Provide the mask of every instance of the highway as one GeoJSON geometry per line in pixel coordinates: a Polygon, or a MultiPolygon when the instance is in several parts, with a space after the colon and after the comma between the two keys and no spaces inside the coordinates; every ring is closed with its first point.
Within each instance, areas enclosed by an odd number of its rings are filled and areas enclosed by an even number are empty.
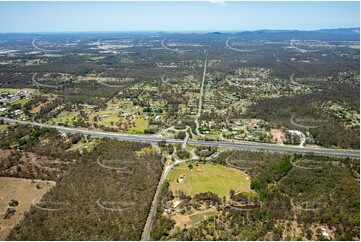
{"type": "MultiPolygon", "coordinates": [[[[360,158],[360,150],[345,150],[341,149],[319,148],[296,146],[261,143],[249,142],[233,142],[213,141],[193,140],[189,140],[187,144],[195,145],[215,146],[219,148],[223,148],[243,150],[262,151],[285,153],[310,154],[336,157],[341,157],[360,158]]],[[[0,117],[2,119],[8,123],[17,123],[50,128],[54,128],[61,132],[70,133],[79,133],[90,136],[103,138],[106,137],[127,141],[150,142],[158,142],[164,140],[168,143],[183,143],[183,140],[171,139],[167,139],[150,135],[138,135],[110,132],[106,132],[64,127],[26,121],[21,121],[4,117],[0,117]]]]}

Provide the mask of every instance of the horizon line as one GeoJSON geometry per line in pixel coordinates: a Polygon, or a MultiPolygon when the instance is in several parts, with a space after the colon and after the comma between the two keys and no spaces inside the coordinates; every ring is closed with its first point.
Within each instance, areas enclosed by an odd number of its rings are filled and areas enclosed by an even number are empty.
{"type": "Polygon", "coordinates": [[[263,29],[241,30],[86,30],[52,31],[24,31],[8,32],[4,32],[0,31],[0,34],[47,34],[68,33],[212,33],[216,32],[225,33],[237,33],[246,32],[269,31],[304,31],[304,32],[308,31],[310,32],[322,30],[328,30],[351,29],[360,29],[360,26],[356,27],[348,27],[328,28],[306,29],[263,29]]]}

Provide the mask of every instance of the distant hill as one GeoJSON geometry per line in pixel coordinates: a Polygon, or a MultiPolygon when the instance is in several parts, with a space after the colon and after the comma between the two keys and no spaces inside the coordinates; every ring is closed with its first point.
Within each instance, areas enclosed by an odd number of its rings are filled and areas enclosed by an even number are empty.
{"type": "Polygon", "coordinates": [[[354,35],[360,35],[360,28],[340,28],[338,29],[325,29],[317,30],[316,32],[322,33],[337,34],[354,35]]]}
{"type": "MultiPolygon", "coordinates": [[[[340,28],[338,29],[325,29],[309,31],[295,30],[274,30],[264,29],[253,31],[249,31],[235,32],[231,34],[235,37],[242,38],[246,40],[261,39],[267,39],[276,41],[280,41],[292,39],[311,40],[324,40],[347,41],[360,41],[360,28],[340,28]]],[[[225,35],[229,36],[230,33],[213,32],[212,34],[225,35]]]]}

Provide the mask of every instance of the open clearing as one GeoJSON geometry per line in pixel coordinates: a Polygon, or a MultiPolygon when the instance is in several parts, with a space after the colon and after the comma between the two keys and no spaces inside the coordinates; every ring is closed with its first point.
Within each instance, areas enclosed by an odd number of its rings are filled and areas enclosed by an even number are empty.
{"type": "Polygon", "coordinates": [[[25,88],[18,89],[16,88],[0,88],[0,93],[3,92],[7,92],[12,94],[17,92],[20,91],[26,91],[32,93],[36,91],[35,89],[25,88]]]}
{"type": "Polygon", "coordinates": [[[14,178],[0,177],[0,211],[1,215],[0,220],[0,240],[4,240],[13,227],[22,219],[24,215],[30,208],[33,201],[37,203],[49,189],[55,185],[55,182],[49,181],[45,181],[35,180],[33,184],[31,179],[14,178]],[[9,206],[9,202],[13,199],[18,200],[19,205],[15,207],[16,211],[12,217],[8,219],[4,219],[4,215],[6,211],[9,206]],[[35,186],[40,185],[41,189],[39,189],[35,186]]]}
{"type": "Polygon", "coordinates": [[[250,188],[250,180],[248,175],[241,171],[231,168],[220,165],[204,164],[193,165],[193,170],[188,169],[188,164],[183,163],[173,169],[169,174],[168,178],[170,185],[170,190],[174,192],[178,190],[181,190],[192,196],[198,193],[205,192],[209,191],[217,194],[221,197],[225,196],[229,199],[229,191],[232,190],[239,192],[243,191],[252,192],[250,188]],[[184,180],[180,183],[177,182],[177,180],[181,175],[185,176],[184,180]]]}
{"type": "Polygon", "coordinates": [[[176,227],[183,228],[188,227],[188,228],[196,226],[203,221],[207,219],[212,216],[218,215],[219,213],[215,208],[212,208],[208,209],[204,209],[201,211],[193,212],[189,214],[188,213],[184,215],[180,213],[172,213],[171,217],[176,223],[174,228],[172,232],[170,233],[174,232],[176,227]]]}

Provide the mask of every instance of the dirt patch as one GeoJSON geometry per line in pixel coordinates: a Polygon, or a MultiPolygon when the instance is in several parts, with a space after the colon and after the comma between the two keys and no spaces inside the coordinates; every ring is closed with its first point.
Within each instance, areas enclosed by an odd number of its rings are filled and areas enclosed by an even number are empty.
{"type": "Polygon", "coordinates": [[[197,211],[193,211],[189,213],[184,214],[184,215],[178,212],[174,211],[173,210],[172,214],[168,214],[164,213],[164,215],[168,216],[176,222],[175,226],[174,227],[170,232],[171,234],[177,230],[178,228],[182,229],[187,228],[191,228],[197,226],[197,225],[211,216],[213,216],[219,213],[215,208],[211,208],[207,209],[204,207],[202,207],[201,210],[197,211]]]}
{"type": "Polygon", "coordinates": [[[283,144],[283,143],[286,139],[284,134],[283,134],[281,130],[275,129],[271,129],[271,133],[274,141],[275,141],[279,144],[283,144]]]}
{"type": "Polygon", "coordinates": [[[9,149],[0,149],[0,158],[5,158],[9,156],[11,152],[11,150],[9,149]]]}
{"type": "Polygon", "coordinates": [[[135,153],[138,157],[148,154],[155,152],[154,148],[150,146],[151,147],[145,147],[140,150],[135,152],[135,153]]]}
{"type": "Polygon", "coordinates": [[[55,182],[51,181],[46,181],[34,180],[34,183],[31,179],[14,178],[0,177],[0,240],[5,240],[7,235],[16,224],[21,221],[26,212],[30,209],[32,202],[38,202],[49,189],[55,185],[55,182]],[[16,211],[14,215],[7,219],[4,219],[4,215],[9,207],[9,203],[13,199],[19,202],[18,206],[12,207],[16,209],[16,211]],[[42,188],[38,189],[37,185],[42,188]]]}

